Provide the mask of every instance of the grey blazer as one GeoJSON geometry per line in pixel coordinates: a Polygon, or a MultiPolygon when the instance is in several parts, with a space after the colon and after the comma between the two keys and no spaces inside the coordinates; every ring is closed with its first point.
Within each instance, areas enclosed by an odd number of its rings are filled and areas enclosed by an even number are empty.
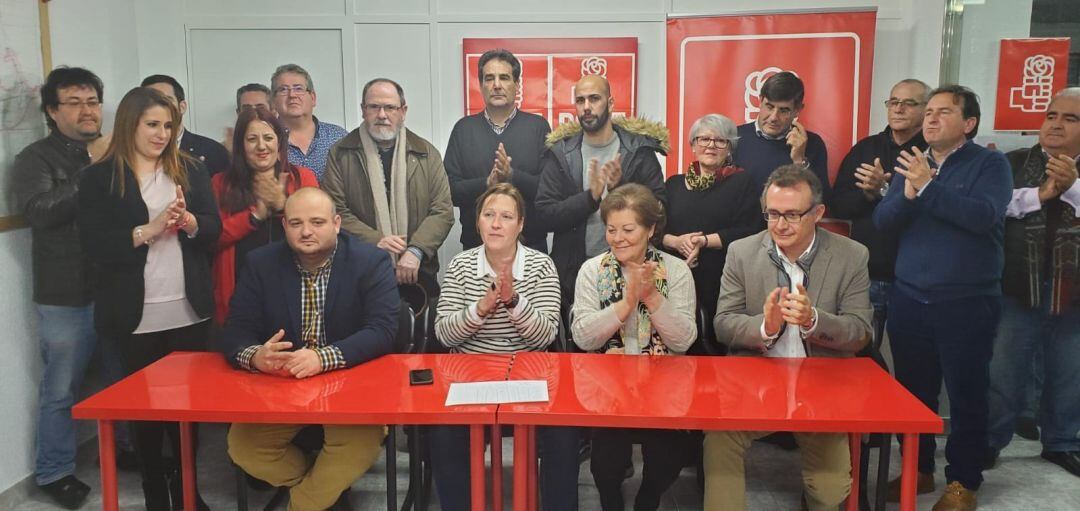
{"type": "MultiPolygon", "coordinates": [[[[807,291],[818,314],[818,322],[814,333],[803,341],[808,356],[835,357],[851,357],[872,338],[872,308],[869,297],[868,250],[857,241],[817,228],[816,238],[817,250],[810,267],[807,291]]],[[[728,345],[734,353],[760,354],[764,348],[759,329],[763,319],[763,305],[768,294],[778,286],[777,269],[767,253],[773,243],[767,230],[755,235],[735,241],[728,248],[716,313],[713,321],[718,341],[728,345]]]]}

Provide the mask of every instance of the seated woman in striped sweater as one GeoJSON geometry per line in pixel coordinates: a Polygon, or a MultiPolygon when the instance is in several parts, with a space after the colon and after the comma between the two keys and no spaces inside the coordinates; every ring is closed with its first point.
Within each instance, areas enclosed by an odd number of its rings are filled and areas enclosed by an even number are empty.
{"type": "MultiPolygon", "coordinates": [[[[439,341],[456,353],[508,353],[545,350],[555,339],[558,328],[561,298],[559,281],[553,262],[546,254],[523,246],[520,242],[526,207],[522,194],[508,182],[491,186],[476,202],[477,228],[483,242],[481,246],[461,252],[449,262],[437,307],[435,334],[439,341]]],[[[541,460],[540,488],[542,507],[546,510],[577,510],[577,487],[579,431],[575,428],[557,427],[537,428],[538,449],[541,460]]],[[[465,426],[440,426],[432,428],[429,436],[434,478],[441,507],[444,511],[466,510],[469,506],[468,433],[465,426]]]]}
{"type": "MultiPolygon", "coordinates": [[[[695,284],[688,266],[682,259],[657,250],[649,241],[658,241],[663,232],[665,216],[661,203],[647,187],[631,183],[616,188],[601,201],[600,212],[610,250],[584,262],[577,276],[571,329],[575,343],[583,350],[611,354],[660,356],[684,354],[697,337],[695,284]]],[[[624,503],[621,488],[635,443],[641,444],[643,460],[642,480],[634,505],[635,511],[657,509],[662,495],[677,478],[695,442],[700,443],[700,437],[691,432],[679,430],[606,428],[593,430],[591,469],[600,497],[601,508],[605,511],[623,511],[624,503]]]]}

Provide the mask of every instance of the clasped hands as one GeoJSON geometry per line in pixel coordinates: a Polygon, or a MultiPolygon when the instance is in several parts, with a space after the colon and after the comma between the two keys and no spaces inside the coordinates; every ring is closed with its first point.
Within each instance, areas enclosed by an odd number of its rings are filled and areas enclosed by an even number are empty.
{"type": "Polygon", "coordinates": [[[664,245],[671,249],[676,250],[682,255],[689,267],[696,267],[701,249],[707,246],[708,242],[706,235],[701,230],[680,235],[666,235],[664,238],[664,245]]]}
{"type": "Polygon", "coordinates": [[[512,301],[515,293],[514,286],[514,280],[512,274],[508,269],[497,273],[494,277],[486,292],[477,303],[476,309],[479,316],[483,318],[492,313],[499,304],[505,305],[512,301]]]}
{"type": "Polygon", "coordinates": [[[621,153],[612,159],[600,166],[597,159],[590,159],[588,166],[589,190],[594,200],[598,202],[601,200],[605,188],[609,190],[615,188],[622,179],[621,158],[621,153]]]}
{"type": "Polygon", "coordinates": [[[1058,156],[1049,158],[1046,167],[1045,173],[1046,177],[1037,190],[1040,202],[1044,202],[1051,199],[1059,196],[1073,186],[1077,179],[1078,175],[1077,164],[1075,160],[1064,154],[1059,154],[1058,156]]]}
{"type": "Polygon", "coordinates": [[[507,153],[502,142],[500,142],[496,150],[493,167],[490,172],[486,183],[489,188],[496,184],[504,182],[509,182],[512,176],[513,171],[511,166],[512,158],[507,153]]]}
{"type": "Polygon", "coordinates": [[[649,261],[641,263],[628,263],[623,265],[623,278],[625,283],[623,291],[623,298],[613,306],[621,322],[625,322],[631,312],[637,308],[638,303],[644,303],[650,311],[655,311],[659,306],[659,300],[663,297],[657,290],[655,285],[658,263],[653,261],[649,261]]]}
{"type": "Polygon", "coordinates": [[[796,288],[798,292],[790,292],[787,288],[777,287],[767,296],[763,307],[765,334],[771,336],[778,334],[783,323],[800,327],[804,329],[812,328],[814,313],[810,298],[804,286],[800,282],[796,288]]]}
{"type": "Polygon", "coordinates": [[[408,245],[405,236],[399,235],[388,235],[379,240],[376,246],[397,257],[397,262],[395,268],[395,273],[399,284],[412,284],[417,283],[420,261],[415,254],[408,250],[408,245]]]}
{"type": "Polygon", "coordinates": [[[269,340],[258,348],[252,358],[252,366],[260,372],[277,376],[301,379],[317,375],[323,371],[322,363],[317,353],[308,347],[295,351],[288,351],[292,346],[292,342],[282,341],[285,333],[283,329],[279,329],[269,340]]]}

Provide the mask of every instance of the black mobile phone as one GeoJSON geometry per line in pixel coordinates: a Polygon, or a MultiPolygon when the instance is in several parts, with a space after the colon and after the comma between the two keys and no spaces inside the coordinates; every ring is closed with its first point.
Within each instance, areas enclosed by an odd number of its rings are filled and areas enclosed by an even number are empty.
{"type": "Polygon", "coordinates": [[[409,371],[409,383],[414,386],[421,385],[429,385],[433,384],[433,374],[431,369],[418,369],[409,371]]]}

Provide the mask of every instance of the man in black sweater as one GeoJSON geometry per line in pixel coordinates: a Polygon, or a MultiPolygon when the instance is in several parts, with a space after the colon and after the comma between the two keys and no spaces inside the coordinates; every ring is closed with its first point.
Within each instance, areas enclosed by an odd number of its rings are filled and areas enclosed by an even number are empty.
{"type": "Polygon", "coordinates": [[[519,111],[515,99],[520,89],[521,63],[508,50],[496,49],[483,53],[478,64],[478,77],[485,107],[482,112],[462,118],[455,125],[450,136],[444,160],[454,206],[458,207],[461,226],[460,240],[464,249],[480,246],[481,242],[476,226],[475,200],[490,186],[502,182],[510,182],[521,191],[528,205],[522,242],[528,247],[547,253],[546,233],[535,220],[535,199],[540,170],[540,159],[545,149],[545,138],[551,130],[547,122],[540,115],[519,111]]]}
{"type": "Polygon", "coordinates": [[[889,99],[885,100],[888,124],[883,131],[860,140],[841,161],[829,209],[834,217],[852,221],[851,237],[866,246],[870,252],[871,301],[874,307],[875,343],[880,344],[887,315],[887,299],[895,278],[894,271],[897,253],[897,238],[895,234],[878,230],[873,223],[873,210],[888,190],[891,171],[902,151],[912,152],[914,146],[925,152],[927,144],[922,135],[922,122],[930,87],[918,79],[904,79],[892,87],[889,99]]]}
{"type": "Polygon", "coordinates": [[[829,195],[828,162],[826,145],[820,136],[807,130],[797,119],[804,106],[805,91],[803,82],[793,73],[785,71],[769,76],[760,89],[760,111],[756,120],[739,126],[737,131],[739,138],[739,149],[735,155],[736,166],[746,170],[760,189],[770,174],[780,166],[793,163],[810,169],[821,181],[827,199],[829,195]]]}

